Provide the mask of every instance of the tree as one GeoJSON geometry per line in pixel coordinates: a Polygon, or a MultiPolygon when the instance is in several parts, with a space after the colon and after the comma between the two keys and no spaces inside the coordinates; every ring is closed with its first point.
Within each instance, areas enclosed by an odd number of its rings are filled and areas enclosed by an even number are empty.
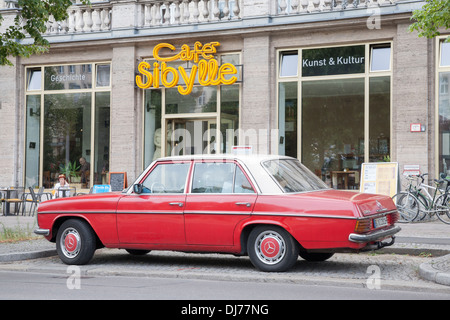
{"type": "MultiPolygon", "coordinates": [[[[9,56],[18,57],[16,56],[27,57],[35,54],[47,52],[49,48],[49,43],[43,36],[46,30],[46,24],[49,20],[49,16],[53,16],[56,21],[62,21],[68,18],[67,10],[72,4],[72,0],[18,0],[18,13],[14,20],[14,24],[10,26],[2,33],[0,33],[0,65],[8,65],[13,66],[12,62],[8,58],[9,56]],[[23,44],[22,42],[28,35],[32,40],[32,44],[23,44]]],[[[81,0],[81,3],[88,5],[91,2],[88,0],[81,0]]],[[[0,14],[0,26],[3,20],[0,14]]]]}
{"type": "MultiPolygon", "coordinates": [[[[426,0],[427,3],[420,9],[413,12],[411,19],[417,21],[410,25],[409,30],[411,32],[415,30],[419,31],[419,37],[423,37],[432,38],[440,35],[439,29],[442,28],[448,29],[450,25],[450,0],[426,0]]],[[[450,36],[448,36],[446,40],[447,42],[450,41],[450,36]]]]}

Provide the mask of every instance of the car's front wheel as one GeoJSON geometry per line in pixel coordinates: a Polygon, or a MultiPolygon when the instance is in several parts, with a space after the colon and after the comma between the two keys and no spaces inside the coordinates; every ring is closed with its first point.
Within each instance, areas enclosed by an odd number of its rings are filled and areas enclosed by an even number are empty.
{"type": "Polygon", "coordinates": [[[96,238],[93,230],[86,222],[75,219],[71,219],[64,222],[59,229],[57,234],[56,243],[57,252],[60,258],[64,263],[72,265],[82,265],[88,263],[91,259],[96,249],[96,238]]]}
{"type": "Polygon", "coordinates": [[[299,249],[298,245],[291,235],[285,230],[276,226],[258,226],[252,230],[249,236],[247,246],[249,257],[253,265],[259,270],[269,272],[282,272],[287,270],[293,266],[297,260],[299,249]]]}

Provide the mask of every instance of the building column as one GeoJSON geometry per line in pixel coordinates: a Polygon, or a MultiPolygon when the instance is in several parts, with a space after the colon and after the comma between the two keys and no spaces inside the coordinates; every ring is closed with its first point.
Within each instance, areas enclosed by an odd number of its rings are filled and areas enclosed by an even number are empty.
{"type": "Polygon", "coordinates": [[[21,157],[23,145],[23,139],[20,139],[19,131],[21,126],[21,120],[18,100],[22,90],[19,90],[20,82],[20,77],[18,65],[20,65],[17,58],[9,57],[10,61],[14,63],[14,67],[8,66],[1,66],[0,69],[0,148],[0,161],[2,169],[0,172],[0,186],[23,186],[22,178],[23,168],[23,157],[21,157]]]}
{"type": "MultiPolygon", "coordinates": [[[[427,111],[429,108],[428,96],[433,93],[429,91],[429,87],[428,83],[429,79],[428,52],[428,40],[424,38],[419,38],[416,32],[411,33],[407,31],[409,20],[408,23],[397,25],[397,33],[394,41],[393,64],[393,76],[392,123],[393,142],[392,151],[393,160],[399,162],[399,170],[401,175],[405,165],[420,165],[420,169],[423,174],[429,172],[431,160],[434,154],[429,152],[428,136],[434,134],[434,126],[429,123],[429,115],[427,111]],[[411,132],[410,127],[412,123],[419,123],[427,127],[425,132],[411,132]]],[[[435,175],[430,171],[429,179],[435,175]]]]}
{"type": "Polygon", "coordinates": [[[111,139],[110,172],[120,172],[127,171],[128,183],[132,183],[140,172],[136,172],[141,168],[138,164],[140,157],[138,142],[138,135],[137,110],[138,102],[136,96],[134,83],[135,65],[135,57],[136,51],[134,46],[118,47],[113,48],[112,69],[111,111],[111,139]]]}
{"type": "Polygon", "coordinates": [[[263,35],[261,36],[249,37],[244,39],[243,58],[244,71],[242,97],[241,114],[241,129],[240,144],[245,145],[251,145],[253,148],[253,153],[270,153],[270,148],[271,118],[272,98],[275,94],[272,83],[269,78],[272,76],[271,67],[272,63],[270,55],[270,35],[263,35]]]}

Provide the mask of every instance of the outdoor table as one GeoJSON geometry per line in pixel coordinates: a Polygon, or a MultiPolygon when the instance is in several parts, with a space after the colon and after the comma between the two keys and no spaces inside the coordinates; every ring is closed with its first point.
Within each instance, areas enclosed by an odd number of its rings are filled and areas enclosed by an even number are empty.
{"type": "MultiPolygon", "coordinates": [[[[4,188],[0,188],[0,192],[4,192],[6,196],[4,200],[11,199],[11,194],[14,192],[18,192],[18,189],[16,188],[10,189],[12,188],[6,187],[8,188],[2,187],[4,188]]],[[[10,215],[10,202],[4,201],[3,215],[6,216],[10,215]]]]}
{"type": "Polygon", "coordinates": [[[73,189],[73,193],[76,194],[76,188],[74,187],[60,187],[62,188],[58,188],[58,190],[56,194],[56,197],[61,198],[69,197],[71,196],[71,192],[73,189]]]}
{"type": "Polygon", "coordinates": [[[342,177],[343,177],[344,181],[344,188],[347,189],[348,189],[349,185],[348,186],[349,176],[353,174],[355,175],[355,179],[359,181],[359,178],[356,176],[360,173],[358,171],[348,170],[342,170],[340,171],[331,171],[332,177],[332,187],[336,186],[337,189],[337,187],[339,182],[339,178],[342,177]]]}

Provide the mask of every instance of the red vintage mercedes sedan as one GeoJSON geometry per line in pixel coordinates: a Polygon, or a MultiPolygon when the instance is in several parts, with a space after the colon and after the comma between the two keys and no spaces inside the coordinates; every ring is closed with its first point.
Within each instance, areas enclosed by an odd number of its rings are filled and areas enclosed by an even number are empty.
{"type": "Polygon", "coordinates": [[[168,250],[192,252],[217,252],[238,255],[248,255],[253,265],[263,271],[285,271],[294,265],[299,255],[305,260],[320,261],[328,259],[336,252],[355,252],[377,249],[394,244],[394,235],[401,230],[395,223],[399,217],[392,199],[386,196],[331,189],[296,159],[282,156],[254,156],[211,155],[161,158],[153,162],[128,189],[121,192],[100,193],[52,200],[41,203],[38,210],[38,228],[35,232],[56,243],[57,253],[65,264],[87,264],[98,247],[121,248],[132,254],[145,254],[153,250],[168,250]]]}

